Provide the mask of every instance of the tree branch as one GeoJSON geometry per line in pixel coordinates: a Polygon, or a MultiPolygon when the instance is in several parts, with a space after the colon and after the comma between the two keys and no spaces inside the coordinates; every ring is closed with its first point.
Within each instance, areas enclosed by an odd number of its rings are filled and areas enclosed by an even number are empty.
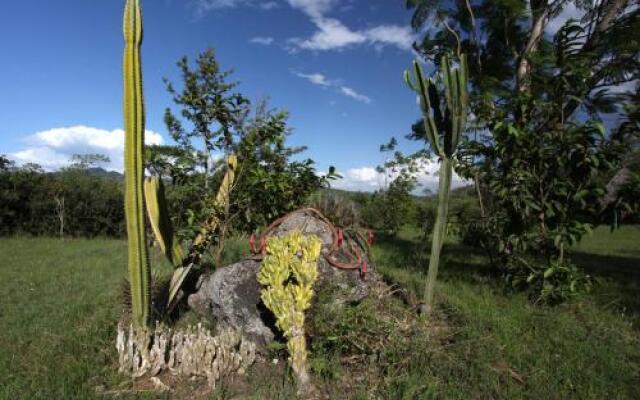
{"type": "Polygon", "coordinates": [[[550,8],[546,0],[538,3],[531,0],[530,5],[533,22],[530,32],[529,39],[519,58],[520,58],[516,75],[517,89],[519,93],[529,92],[530,88],[530,79],[531,69],[529,61],[530,55],[536,51],[543,36],[547,24],[549,20],[550,8]]]}

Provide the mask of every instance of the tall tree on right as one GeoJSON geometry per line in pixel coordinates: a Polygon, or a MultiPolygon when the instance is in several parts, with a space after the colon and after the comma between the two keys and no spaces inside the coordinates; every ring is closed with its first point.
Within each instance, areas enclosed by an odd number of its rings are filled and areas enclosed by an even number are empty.
{"type": "MultiPolygon", "coordinates": [[[[640,65],[640,9],[636,0],[569,1],[565,0],[464,0],[453,2],[437,0],[407,0],[407,7],[414,9],[412,25],[422,36],[414,48],[425,59],[438,64],[443,55],[453,51],[468,54],[471,128],[460,142],[455,170],[465,178],[476,180],[486,216],[479,224],[479,232],[490,237],[488,250],[511,284],[531,288],[536,300],[560,301],[577,291],[584,281],[571,263],[566,250],[595,224],[616,221],[635,207],[629,204],[632,198],[603,201],[613,185],[607,185],[627,164],[639,131],[636,107],[640,65]],[[572,13],[576,19],[562,18],[572,13]]],[[[415,123],[412,138],[424,139],[426,134],[422,123],[415,123]]],[[[632,173],[619,186],[639,181],[632,173]]]]}

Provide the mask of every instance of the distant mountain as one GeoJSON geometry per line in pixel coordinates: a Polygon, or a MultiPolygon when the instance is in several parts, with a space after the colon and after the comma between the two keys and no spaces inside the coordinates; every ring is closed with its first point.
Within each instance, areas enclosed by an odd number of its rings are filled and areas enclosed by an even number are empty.
{"type": "Polygon", "coordinates": [[[93,167],[95,168],[90,168],[86,171],[92,176],[103,177],[107,177],[112,178],[118,180],[122,180],[124,179],[124,175],[118,172],[114,171],[108,171],[103,168],[99,167],[93,167]]]}
{"type": "MultiPolygon", "coordinates": [[[[86,169],[86,171],[89,176],[96,177],[113,179],[117,181],[124,181],[124,175],[118,172],[114,171],[108,171],[103,168],[99,167],[94,167],[86,169]]],[[[55,171],[53,172],[46,172],[46,174],[51,175],[56,175],[60,173],[60,171],[55,171]]]]}

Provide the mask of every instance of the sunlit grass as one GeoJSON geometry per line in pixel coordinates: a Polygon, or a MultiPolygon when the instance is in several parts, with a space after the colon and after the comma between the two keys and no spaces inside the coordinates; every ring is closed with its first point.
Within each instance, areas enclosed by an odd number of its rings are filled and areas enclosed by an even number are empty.
{"type": "MultiPolygon", "coordinates": [[[[437,289],[438,310],[449,326],[449,339],[445,346],[416,345],[413,351],[395,355],[410,362],[402,373],[385,377],[382,397],[394,399],[438,398],[565,399],[640,398],[640,352],[639,329],[632,324],[638,320],[638,272],[640,233],[639,227],[628,227],[611,234],[603,228],[574,249],[576,262],[585,266],[596,279],[594,292],[566,305],[554,308],[532,306],[524,295],[506,293],[498,278],[490,273],[481,252],[447,241],[437,289]]],[[[125,242],[116,240],[71,240],[13,238],[0,240],[0,328],[0,399],[82,399],[99,398],[95,388],[117,389],[130,387],[129,379],[116,373],[115,326],[120,310],[119,296],[120,284],[126,275],[125,242]]],[[[396,238],[378,237],[374,252],[379,269],[389,281],[397,283],[419,298],[422,292],[426,259],[421,255],[428,245],[416,230],[405,230],[396,238]]],[[[280,372],[267,373],[256,371],[260,375],[248,379],[248,391],[254,397],[286,398],[293,388],[280,372]]],[[[229,263],[247,253],[246,237],[231,241],[224,258],[229,263]]],[[[232,398],[234,391],[223,385],[214,398],[232,398]]],[[[334,386],[339,383],[322,380],[323,384],[334,386]]],[[[158,398],[158,394],[149,394],[147,398],[158,398]]]]}

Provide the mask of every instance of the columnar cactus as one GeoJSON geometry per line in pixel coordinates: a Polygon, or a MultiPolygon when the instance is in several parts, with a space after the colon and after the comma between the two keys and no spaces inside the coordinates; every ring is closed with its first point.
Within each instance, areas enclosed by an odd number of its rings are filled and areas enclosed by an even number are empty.
{"type": "Polygon", "coordinates": [[[257,276],[258,282],[264,286],[261,294],[261,298],[266,306],[272,311],[276,318],[276,325],[286,336],[290,362],[302,392],[307,392],[312,387],[308,373],[306,344],[304,334],[304,313],[311,305],[311,300],[313,296],[313,286],[318,276],[317,263],[320,253],[322,243],[316,236],[305,236],[299,231],[294,231],[284,237],[270,237],[266,242],[266,250],[267,254],[262,263],[261,268],[257,276]]]}
{"type": "Polygon", "coordinates": [[[441,162],[439,180],[437,216],[433,231],[431,252],[427,279],[425,288],[422,312],[426,314],[430,313],[433,307],[434,292],[441,250],[446,234],[448,205],[453,165],[453,159],[465,127],[468,111],[469,99],[467,90],[468,78],[466,57],[463,53],[459,58],[459,67],[452,67],[451,62],[447,56],[443,56],[441,66],[441,77],[445,94],[444,109],[441,109],[441,101],[435,81],[430,78],[424,78],[420,64],[414,60],[415,83],[411,78],[409,71],[405,71],[405,80],[411,89],[418,93],[423,114],[426,135],[431,148],[439,157],[441,162]]]}
{"type": "Polygon", "coordinates": [[[125,155],[124,159],[125,175],[125,208],[128,244],[128,261],[129,277],[131,288],[131,298],[132,320],[134,325],[139,328],[145,328],[149,322],[150,300],[150,269],[147,256],[146,241],[144,222],[144,205],[143,182],[144,177],[143,154],[145,121],[140,56],[140,47],[142,39],[142,20],[139,0],[127,0],[124,13],[123,30],[125,45],[123,65],[124,87],[125,155]]]}

